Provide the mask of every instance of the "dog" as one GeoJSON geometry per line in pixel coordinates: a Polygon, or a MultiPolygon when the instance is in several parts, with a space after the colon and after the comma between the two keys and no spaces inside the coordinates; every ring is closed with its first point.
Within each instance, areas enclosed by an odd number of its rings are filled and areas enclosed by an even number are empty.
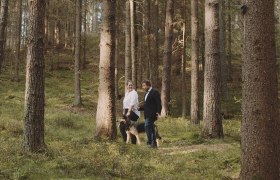
{"type": "MultiPolygon", "coordinates": [[[[127,143],[129,143],[131,141],[131,137],[133,134],[136,138],[136,141],[139,146],[141,143],[139,135],[139,133],[144,133],[145,131],[145,124],[144,122],[140,123],[136,123],[125,116],[123,116],[123,118],[119,120],[119,126],[125,127],[127,137],[126,142],[127,143]]],[[[159,140],[161,140],[161,136],[159,134],[157,126],[155,124],[155,131],[156,137],[157,147],[159,147],[159,140]]]]}

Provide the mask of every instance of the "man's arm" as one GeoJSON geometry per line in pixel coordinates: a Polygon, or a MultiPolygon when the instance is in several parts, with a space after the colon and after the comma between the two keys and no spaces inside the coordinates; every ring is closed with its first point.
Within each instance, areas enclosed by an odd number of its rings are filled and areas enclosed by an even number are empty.
{"type": "Polygon", "coordinates": [[[143,101],[139,103],[138,111],[139,110],[140,111],[144,111],[144,102],[143,101]]]}

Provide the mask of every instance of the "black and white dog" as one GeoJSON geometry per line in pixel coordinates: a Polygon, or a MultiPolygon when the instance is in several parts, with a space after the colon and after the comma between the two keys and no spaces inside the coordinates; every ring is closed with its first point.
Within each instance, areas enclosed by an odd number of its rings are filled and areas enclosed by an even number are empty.
{"type": "MultiPolygon", "coordinates": [[[[123,116],[123,118],[119,120],[119,123],[120,129],[124,128],[126,132],[127,137],[126,138],[126,143],[128,143],[131,141],[131,137],[133,134],[136,138],[136,141],[139,146],[141,143],[139,136],[139,133],[144,133],[145,131],[145,126],[144,122],[140,123],[135,123],[125,116],[123,116]]],[[[155,124],[155,130],[156,136],[157,146],[159,146],[159,140],[161,139],[161,135],[160,137],[157,126],[155,124]]]]}

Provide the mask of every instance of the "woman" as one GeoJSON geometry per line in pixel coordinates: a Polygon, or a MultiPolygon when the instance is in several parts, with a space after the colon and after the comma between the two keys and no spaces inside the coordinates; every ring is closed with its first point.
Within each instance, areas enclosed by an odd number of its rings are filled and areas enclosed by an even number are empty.
{"type": "Polygon", "coordinates": [[[132,80],[131,82],[130,79],[127,83],[127,88],[123,102],[123,115],[125,115],[131,119],[129,120],[136,122],[140,115],[140,111],[138,111],[138,105],[139,103],[138,98],[138,94],[135,90],[133,86],[132,80]]]}
{"type": "MultiPolygon", "coordinates": [[[[137,121],[140,116],[140,111],[138,111],[138,106],[139,102],[138,99],[138,94],[135,90],[133,86],[133,84],[131,80],[129,80],[126,85],[127,85],[127,87],[125,95],[123,102],[123,115],[129,118],[131,122],[131,125],[136,124],[137,124],[137,121]]],[[[120,131],[123,137],[123,140],[126,141],[126,134],[125,129],[124,127],[120,127],[120,131]]],[[[136,144],[136,137],[134,136],[133,135],[131,139],[133,144],[136,144]]]]}

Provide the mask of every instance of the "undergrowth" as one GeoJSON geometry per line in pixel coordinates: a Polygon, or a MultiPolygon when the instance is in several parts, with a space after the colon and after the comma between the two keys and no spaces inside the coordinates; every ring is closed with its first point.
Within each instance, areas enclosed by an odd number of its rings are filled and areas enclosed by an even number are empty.
{"type": "MultiPolygon", "coordinates": [[[[223,121],[225,138],[216,140],[202,138],[201,133],[202,126],[192,126],[188,119],[174,118],[159,119],[156,123],[162,138],[159,149],[150,149],[145,144],[146,138],[144,133],[140,135],[142,142],[140,146],[123,143],[119,132],[117,142],[102,142],[94,139],[95,125],[95,116],[98,84],[96,72],[89,68],[81,73],[83,107],[79,108],[71,107],[74,99],[73,80],[73,70],[46,71],[46,75],[45,140],[47,148],[43,153],[37,154],[24,153],[22,149],[24,88],[24,73],[21,73],[21,79],[19,83],[10,81],[10,71],[0,75],[0,94],[2,98],[0,105],[0,141],[1,145],[0,152],[0,179],[231,179],[238,176],[240,169],[240,137],[239,133],[240,121],[239,116],[223,121]]],[[[230,107],[232,112],[240,105],[232,103],[233,108],[228,104],[223,105],[230,107]]],[[[122,102],[117,100],[117,109],[120,109],[122,102]]]]}

